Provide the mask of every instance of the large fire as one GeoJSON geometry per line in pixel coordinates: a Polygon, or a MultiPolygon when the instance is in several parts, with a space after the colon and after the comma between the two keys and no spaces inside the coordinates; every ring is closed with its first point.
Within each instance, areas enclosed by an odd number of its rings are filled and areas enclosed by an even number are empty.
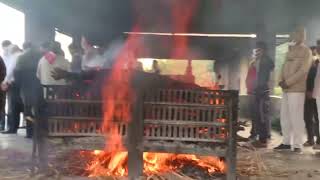
{"type": "MultiPolygon", "coordinates": [[[[214,157],[202,157],[193,155],[181,154],[155,153],[150,153],[146,152],[143,154],[144,166],[144,174],[150,175],[169,172],[181,170],[185,166],[195,166],[202,169],[204,171],[209,174],[218,173],[225,173],[226,169],[224,161],[214,157]]],[[[95,150],[90,153],[95,157],[95,160],[89,164],[87,170],[91,177],[106,176],[124,176],[128,175],[127,163],[128,157],[128,153],[119,151],[120,152],[109,152],[95,150]]]]}
{"type": "MultiPolygon", "coordinates": [[[[132,116],[132,107],[135,97],[135,93],[130,84],[130,80],[134,74],[134,68],[140,52],[145,50],[141,39],[134,35],[130,35],[127,40],[117,58],[104,88],[104,120],[102,130],[106,136],[106,149],[103,151],[94,151],[90,152],[93,159],[88,165],[87,170],[90,176],[124,176],[128,175],[128,154],[126,149],[123,145],[122,138],[118,131],[117,123],[121,122],[130,123],[132,116]]],[[[145,152],[143,155],[144,165],[144,174],[148,175],[173,171],[180,169],[187,165],[190,165],[198,167],[209,173],[224,173],[226,169],[224,161],[214,157],[201,157],[193,155],[179,154],[149,153],[145,152]]],[[[192,0],[191,3],[173,3],[172,14],[173,18],[173,31],[186,32],[190,23],[193,12],[197,6],[197,0],[192,0]]],[[[172,51],[172,56],[178,57],[186,55],[188,51],[188,41],[187,37],[176,37],[174,41],[175,47],[172,51]]],[[[133,32],[141,30],[137,24],[133,29],[133,32]]]]}

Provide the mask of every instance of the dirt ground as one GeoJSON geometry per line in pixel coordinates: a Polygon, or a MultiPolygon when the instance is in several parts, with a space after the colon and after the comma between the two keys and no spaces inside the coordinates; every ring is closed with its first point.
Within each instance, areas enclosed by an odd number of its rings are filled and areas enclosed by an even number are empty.
{"type": "MultiPolygon", "coordinates": [[[[267,149],[253,150],[247,150],[246,148],[240,147],[238,153],[239,165],[245,162],[248,167],[245,168],[248,172],[251,168],[251,176],[239,177],[240,180],[320,180],[320,152],[315,151],[310,148],[305,148],[303,153],[299,154],[291,152],[275,152],[271,149],[281,142],[281,138],[278,134],[274,133],[270,145],[267,149]]],[[[10,136],[6,135],[0,135],[0,180],[21,180],[26,179],[35,180],[40,178],[38,177],[29,177],[31,162],[31,141],[26,139],[21,135],[14,135],[10,136]]],[[[53,145],[50,150],[50,159],[53,160],[58,156],[59,152],[67,151],[71,149],[88,148],[82,145],[81,141],[88,141],[92,142],[92,139],[82,139],[68,140],[56,139],[51,142],[53,145]]],[[[46,179],[77,180],[84,180],[89,178],[79,177],[67,177],[60,174],[60,176],[55,175],[50,178],[43,178],[46,179]]],[[[247,144],[242,143],[241,146],[247,147],[247,144]]],[[[247,132],[241,134],[245,136],[247,132]]]]}

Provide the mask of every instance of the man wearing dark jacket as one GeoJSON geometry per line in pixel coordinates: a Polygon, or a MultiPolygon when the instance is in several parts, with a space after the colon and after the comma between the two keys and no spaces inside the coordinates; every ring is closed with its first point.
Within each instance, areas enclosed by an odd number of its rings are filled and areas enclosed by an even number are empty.
{"type": "Polygon", "coordinates": [[[317,140],[316,139],[316,144],[320,144],[319,126],[319,122],[317,109],[317,105],[316,101],[312,96],[313,91],[314,87],[314,80],[317,73],[318,66],[319,62],[319,59],[316,47],[311,47],[313,58],[313,62],[308,74],[307,81],[307,90],[304,108],[304,118],[306,126],[307,132],[307,142],[303,145],[306,146],[312,146],[315,144],[314,140],[314,136],[316,136],[317,140]]]}
{"type": "Polygon", "coordinates": [[[257,47],[254,60],[250,65],[249,72],[256,72],[250,75],[254,77],[246,78],[252,82],[246,84],[250,84],[250,91],[252,92],[253,98],[252,111],[253,109],[253,120],[255,127],[254,127],[256,132],[259,137],[259,141],[254,141],[253,144],[256,147],[263,147],[261,148],[267,147],[267,141],[270,136],[270,119],[269,115],[270,103],[270,99],[269,95],[270,91],[270,77],[272,72],[274,68],[274,63],[272,59],[267,55],[267,48],[266,43],[262,42],[257,42],[257,47]]]}
{"type": "MultiPolygon", "coordinates": [[[[0,131],[3,131],[5,128],[5,109],[6,95],[4,91],[0,90],[0,131]]],[[[5,78],[6,74],[6,67],[3,60],[1,56],[0,57],[0,79],[1,83],[5,78]]]]}
{"type": "Polygon", "coordinates": [[[27,133],[26,137],[31,139],[33,130],[32,125],[31,119],[32,121],[33,115],[32,110],[38,102],[41,97],[42,88],[38,79],[36,76],[36,74],[38,63],[42,56],[42,53],[38,50],[30,43],[24,43],[23,48],[24,48],[24,52],[18,59],[14,75],[15,77],[15,81],[20,88],[20,95],[22,99],[24,106],[24,115],[26,118],[27,127],[26,128],[27,133]]]}

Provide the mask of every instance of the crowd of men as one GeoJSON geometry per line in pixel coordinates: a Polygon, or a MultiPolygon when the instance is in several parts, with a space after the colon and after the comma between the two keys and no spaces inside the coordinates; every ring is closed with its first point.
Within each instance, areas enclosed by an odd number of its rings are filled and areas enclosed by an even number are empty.
{"type": "Polygon", "coordinates": [[[70,66],[69,62],[64,58],[64,52],[62,51],[60,43],[56,42],[47,42],[42,44],[39,48],[31,43],[27,42],[23,44],[23,48],[22,50],[16,45],[12,44],[8,39],[2,42],[3,55],[0,61],[1,81],[1,94],[0,98],[1,106],[1,110],[0,129],[3,134],[16,134],[20,123],[20,114],[23,112],[26,123],[26,138],[32,138],[32,124],[34,113],[34,107],[41,99],[42,89],[42,85],[61,85],[65,83],[63,80],[57,81],[52,78],[50,72],[54,67],[58,67],[62,69],[69,70],[70,66]],[[7,128],[5,131],[5,114],[7,114],[7,128]],[[7,99],[7,112],[5,111],[6,97],[7,99]]]}
{"type": "MultiPolygon", "coordinates": [[[[273,150],[291,150],[295,152],[301,153],[304,146],[313,146],[314,149],[320,149],[319,124],[318,114],[320,107],[320,72],[319,68],[320,40],[316,42],[318,46],[309,48],[305,45],[306,33],[303,28],[298,28],[292,35],[285,61],[281,69],[279,80],[279,85],[282,89],[283,93],[281,101],[281,113],[280,117],[281,131],[283,138],[282,143],[273,150]],[[305,130],[307,130],[307,140],[305,143],[305,130]]],[[[270,108],[270,104],[271,78],[274,67],[274,61],[268,56],[266,43],[262,42],[258,42],[254,55],[254,59],[250,65],[246,81],[248,92],[251,99],[250,105],[252,110],[252,126],[250,138],[252,141],[252,145],[258,148],[266,148],[271,137],[270,108]]]]}
{"type": "MultiPolygon", "coordinates": [[[[72,43],[69,47],[72,58],[71,63],[65,59],[65,54],[59,42],[47,42],[38,47],[29,42],[23,44],[23,51],[16,45],[7,40],[2,42],[3,55],[0,59],[0,78],[1,82],[0,101],[0,130],[5,134],[16,134],[19,127],[20,119],[20,113],[24,113],[27,128],[26,138],[32,138],[32,124],[37,106],[42,103],[42,85],[66,85],[68,77],[72,78],[75,73],[86,75],[93,69],[110,69],[116,56],[123,45],[123,39],[118,39],[110,43],[108,47],[102,50],[94,45],[85,38],[82,38],[81,43],[77,44],[72,43]],[[7,128],[5,131],[5,117],[7,117],[7,128]],[[5,110],[6,98],[8,108],[7,113],[5,110]]],[[[306,33],[303,28],[299,28],[292,35],[285,61],[281,69],[279,80],[279,85],[283,91],[283,96],[281,102],[281,113],[280,118],[283,141],[275,150],[291,150],[301,153],[304,146],[313,146],[314,149],[320,149],[320,141],[318,112],[320,112],[320,66],[318,66],[320,58],[320,39],[317,43],[317,47],[308,48],[305,43],[306,33]],[[304,141],[305,131],[307,129],[307,142],[304,141]]],[[[271,137],[270,106],[270,95],[272,84],[272,76],[275,65],[273,60],[268,55],[268,48],[265,42],[259,41],[256,45],[253,55],[253,60],[250,64],[246,81],[248,93],[251,99],[250,102],[253,120],[250,138],[252,141],[252,145],[258,148],[266,148],[271,137]]],[[[153,65],[153,73],[160,74],[160,69],[158,63],[154,60],[153,65]]],[[[136,63],[133,68],[143,70],[141,63],[136,63]]]]}
{"type": "MultiPolygon", "coordinates": [[[[55,41],[42,43],[39,47],[29,42],[24,43],[22,50],[8,40],[2,42],[3,53],[0,57],[0,78],[1,82],[0,99],[0,131],[4,134],[16,134],[18,130],[20,122],[20,115],[22,112],[26,125],[26,138],[31,138],[33,134],[33,123],[35,114],[43,102],[42,87],[49,85],[65,85],[74,79],[71,78],[77,76],[82,77],[102,69],[111,69],[114,61],[124,46],[124,38],[120,37],[108,44],[107,48],[95,46],[93,42],[82,36],[81,42],[77,44],[73,43],[69,45],[69,51],[72,57],[70,63],[65,57],[65,53],[62,49],[60,43],[55,41]],[[7,111],[5,110],[6,104],[7,99],[7,111]],[[7,121],[7,126],[4,125],[7,121]]],[[[152,72],[156,74],[160,74],[160,67],[155,59],[152,65],[152,72]]],[[[143,71],[143,67],[141,62],[137,62],[132,66],[138,70],[143,71]]]]}

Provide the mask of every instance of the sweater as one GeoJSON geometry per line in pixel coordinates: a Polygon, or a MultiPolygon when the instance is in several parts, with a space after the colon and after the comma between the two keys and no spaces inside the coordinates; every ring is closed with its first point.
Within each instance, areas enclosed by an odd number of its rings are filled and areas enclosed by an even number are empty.
{"type": "Polygon", "coordinates": [[[55,60],[52,64],[44,57],[41,58],[38,65],[37,72],[37,76],[40,81],[42,85],[65,85],[67,81],[63,80],[57,80],[53,79],[52,74],[55,68],[61,68],[61,69],[69,71],[70,69],[70,64],[63,56],[59,55],[57,55],[55,60]]]}
{"type": "Polygon", "coordinates": [[[285,81],[288,86],[288,88],[287,89],[283,89],[284,92],[300,92],[304,93],[306,90],[306,82],[309,69],[311,67],[312,59],[312,54],[311,50],[305,45],[303,44],[301,45],[297,45],[290,47],[288,52],[286,56],[286,59],[282,67],[280,75],[280,82],[285,81]]]}

